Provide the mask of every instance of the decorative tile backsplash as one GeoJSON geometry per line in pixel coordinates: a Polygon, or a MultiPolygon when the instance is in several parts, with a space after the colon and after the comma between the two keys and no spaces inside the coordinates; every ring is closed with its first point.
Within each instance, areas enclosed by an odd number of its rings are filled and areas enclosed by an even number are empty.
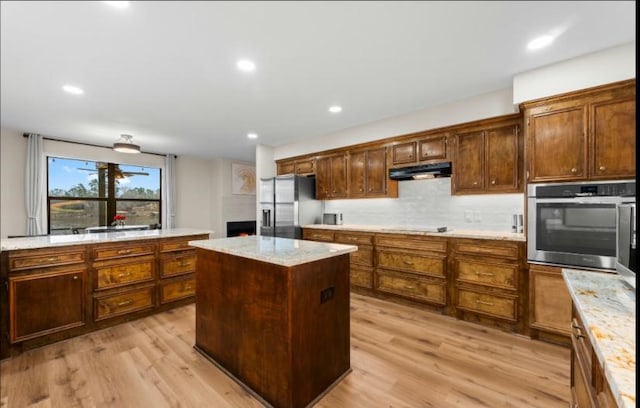
{"type": "Polygon", "coordinates": [[[343,212],[343,224],[428,227],[433,226],[445,226],[452,229],[468,229],[494,231],[511,231],[512,214],[523,214],[525,198],[524,194],[492,194],[451,196],[451,178],[438,178],[434,179],[403,181],[399,182],[399,199],[370,199],[324,200],[324,213],[343,212]]]}

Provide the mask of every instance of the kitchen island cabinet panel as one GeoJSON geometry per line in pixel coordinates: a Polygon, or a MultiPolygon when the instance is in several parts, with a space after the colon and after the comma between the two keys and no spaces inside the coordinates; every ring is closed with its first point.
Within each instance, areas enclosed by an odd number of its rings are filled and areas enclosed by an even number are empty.
{"type": "Polygon", "coordinates": [[[561,273],[561,268],[543,265],[529,264],[530,294],[529,316],[531,328],[535,329],[531,336],[535,338],[542,338],[549,337],[553,341],[567,344],[571,333],[571,310],[572,304],[570,295],[561,273]]]}
{"type": "Polygon", "coordinates": [[[143,257],[130,259],[111,261],[94,262],[94,274],[96,277],[96,281],[94,285],[95,290],[107,289],[126,285],[148,281],[155,279],[155,258],[152,256],[143,256],[143,257]]]}
{"type": "Polygon", "coordinates": [[[106,319],[154,307],[155,305],[153,285],[148,285],[144,288],[132,289],[122,292],[111,293],[107,295],[98,295],[94,297],[94,311],[95,321],[106,319]]]}
{"type": "Polygon", "coordinates": [[[10,326],[9,330],[10,342],[14,343],[57,332],[81,326],[86,325],[85,302],[85,296],[86,268],[82,264],[78,265],[37,271],[37,273],[9,277],[9,316],[10,326]]]}

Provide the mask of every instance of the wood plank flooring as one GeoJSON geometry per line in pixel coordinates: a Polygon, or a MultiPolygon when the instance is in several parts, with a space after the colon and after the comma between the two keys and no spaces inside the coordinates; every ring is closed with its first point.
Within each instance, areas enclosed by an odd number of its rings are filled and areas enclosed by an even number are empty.
{"type": "MultiPolygon", "coordinates": [[[[566,348],[528,339],[437,314],[351,293],[351,373],[316,404],[317,408],[481,407],[568,407],[569,403],[570,350],[566,348]]],[[[194,350],[194,304],[30,351],[0,363],[0,408],[39,407],[216,407],[262,407],[260,403],[194,350]]]]}

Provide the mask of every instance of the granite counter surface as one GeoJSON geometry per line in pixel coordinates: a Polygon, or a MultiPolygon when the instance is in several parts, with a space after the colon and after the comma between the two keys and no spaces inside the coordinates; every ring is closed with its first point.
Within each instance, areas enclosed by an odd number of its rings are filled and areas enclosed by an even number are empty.
{"type": "Polygon", "coordinates": [[[445,232],[434,232],[432,228],[428,227],[422,228],[418,226],[392,226],[370,225],[338,225],[316,224],[302,225],[303,228],[311,228],[342,231],[357,231],[377,233],[391,233],[415,235],[428,236],[436,236],[449,238],[487,239],[526,242],[526,236],[522,233],[515,233],[500,231],[470,230],[462,229],[450,229],[445,232]]]}
{"type": "Polygon", "coordinates": [[[174,229],[165,229],[113,232],[61,235],[36,236],[30,237],[0,239],[0,251],[6,251],[28,249],[34,249],[73,245],[81,245],[124,241],[146,239],[151,239],[168,238],[213,233],[213,231],[187,228],[178,228],[174,229]]]}
{"type": "Polygon", "coordinates": [[[199,248],[205,249],[284,266],[292,266],[341,255],[356,251],[358,246],[308,241],[284,238],[256,236],[237,237],[190,241],[189,245],[199,248]]]}
{"type": "Polygon", "coordinates": [[[604,374],[620,407],[636,407],[636,401],[636,297],[635,290],[616,274],[568,269],[563,269],[562,273],[575,306],[583,321],[585,328],[598,359],[599,363],[603,368],[604,374]]]}

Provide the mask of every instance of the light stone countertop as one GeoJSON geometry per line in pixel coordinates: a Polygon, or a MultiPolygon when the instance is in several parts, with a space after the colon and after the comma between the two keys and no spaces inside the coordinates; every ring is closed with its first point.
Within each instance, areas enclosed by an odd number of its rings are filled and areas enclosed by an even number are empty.
{"type": "Polygon", "coordinates": [[[205,249],[284,266],[293,266],[350,253],[357,251],[357,246],[309,241],[284,238],[256,236],[237,237],[190,241],[189,245],[205,249]]]}
{"type": "Polygon", "coordinates": [[[0,240],[0,251],[6,251],[28,249],[34,249],[74,245],[81,245],[134,240],[168,238],[202,234],[207,234],[211,235],[213,231],[187,228],[177,228],[175,229],[163,229],[114,232],[59,235],[37,236],[32,237],[10,238],[0,240]]]}
{"type": "Polygon", "coordinates": [[[617,401],[619,407],[636,407],[636,298],[635,289],[631,288],[622,278],[615,274],[568,269],[563,269],[562,274],[567,285],[574,304],[585,326],[586,331],[606,378],[617,401]]]}
{"type": "Polygon", "coordinates": [[[308,224],[310,225],[303,225],[302,228],[308,228],[323,229],[341,231],[357,231],[379,233],[388,233],[409,234],[427,236],[436,236],[452,238],[487,239],[513,241],[526,242],[526,236],[522,233],[515,233],[500,231],[470,230],[460,229],[449,229],[445,232],[433,232],[433,228],[416,226],[398,226],[366,225],[346,225],[308,224]]]}

